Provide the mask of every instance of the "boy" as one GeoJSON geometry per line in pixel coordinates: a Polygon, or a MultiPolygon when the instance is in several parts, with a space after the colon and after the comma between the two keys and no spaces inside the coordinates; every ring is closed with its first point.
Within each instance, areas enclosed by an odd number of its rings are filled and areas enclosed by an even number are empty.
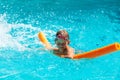
{"type": "Polygon", "coordinates": [[[68,33],[64,30],[61,30],[57,32],[56,35],[55,42],[58,48],[54,48],[53,51],[53,53],[61,57],[69,58],[73,58],[74,54],[74,49],[69,46],[70,40],[69,42],[69,37],[68,33]]]}
{"type": "Polygon", "coordinates": [[[61,30],[57,32],[56,35],[55,42],[57,46],[57,48],[52,48],[51,46],[47,46],[46,44],[46,48],[49,50],[52,50],[53,51],[53,55],[54,54],[61,57],[68,58],[73,58],[74,54],[74,49],[69,46],[70,40],[69,42],[69,37],[68,33],[64,30],[61,30]]]}

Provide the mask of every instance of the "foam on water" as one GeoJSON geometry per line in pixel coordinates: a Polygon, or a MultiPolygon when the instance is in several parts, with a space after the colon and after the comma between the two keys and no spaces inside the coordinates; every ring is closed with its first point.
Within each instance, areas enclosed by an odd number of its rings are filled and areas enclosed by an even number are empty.
{"type": "Polygon", "coordinates": [[[7,47],[15,48],[17,46],[22,46],[16,41],[18,40],[13,39],[11,35],[9,33],[12,27],[12,25],[7,23],[4,18],[5,17],[5,13],[4,15],[0,15],[0,37],[1,35],[0,41],[0,45],[1,49],[3,46],[4,48],[7,47]],[[16,45],[16,46],[15,47],[15,45],[16,45]]]}
{"type": "Polygon", "coordinates": [[[38,38],[36,38],[37,36],[37,32],[40,31],[39,29],[35,28],[30,25],[26,24],[21,24],[23,23],[19,24],[12,24],[8,23],[6,19],[4,18],[6,18],[6,14],[2,15],[0,15],[0,37],[1,35],[0,40],[0,48],[11,48],[21,50],[23,50],[29,46],[29,43],[27,42],[31,42],[30,39],[32,40],[33,38],[34,43],[35,43],[39,42],[35,40],[38,38]]]}

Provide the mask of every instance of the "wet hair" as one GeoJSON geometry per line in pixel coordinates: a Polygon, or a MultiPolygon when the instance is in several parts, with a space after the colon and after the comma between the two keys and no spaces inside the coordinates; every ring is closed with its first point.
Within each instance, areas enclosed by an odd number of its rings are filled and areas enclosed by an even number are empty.
{"type": "Polygon", "coordinates": [[[69,39],[69,35],[67,31],[65,30],[61,30],[56,33],[56,37],[55,41],[56,41],[58,36],[60,35],[64,37],[67,42],[68,40],[68,45],[70,43],[69,39]]]}

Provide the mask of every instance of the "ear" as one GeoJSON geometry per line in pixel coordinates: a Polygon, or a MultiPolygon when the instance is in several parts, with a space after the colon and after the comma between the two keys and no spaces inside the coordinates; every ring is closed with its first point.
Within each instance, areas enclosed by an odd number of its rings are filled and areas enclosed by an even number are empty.
{"type": "Polygon", "coordinates": [[[67,40],[67,43],[70,44],[70,42],[71,41],[67,40]]]}

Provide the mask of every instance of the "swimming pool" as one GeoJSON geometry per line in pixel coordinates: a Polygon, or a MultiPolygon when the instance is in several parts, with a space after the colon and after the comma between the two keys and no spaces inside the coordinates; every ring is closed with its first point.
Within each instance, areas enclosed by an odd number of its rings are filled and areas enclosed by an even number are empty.
{"type": "Polygon", "coordinates": [[[52,54],[47,51],[42,51],[37,49],[43,47],[37,37],[38,32],[43,31],[46,35],[49,41],[54,45],[54,40],[56,32],[61,29],[65,29],[69,32],[71,41],[70,45],[77,50],[89,51],[115,42],[120,42],[120,0],[100,0],[96,1],[92,0],[75,0],[77,1],[69,0],[44,0],[46,1],[38,0],[18,0],[20,1],[14,0],[0,0],[0,80],[119,80],[120,76],[119,71],[120,73],[120,51],[97,58],[92,59],[88,59],[72,60],[68,59],[60,58],[52,54]]]}

